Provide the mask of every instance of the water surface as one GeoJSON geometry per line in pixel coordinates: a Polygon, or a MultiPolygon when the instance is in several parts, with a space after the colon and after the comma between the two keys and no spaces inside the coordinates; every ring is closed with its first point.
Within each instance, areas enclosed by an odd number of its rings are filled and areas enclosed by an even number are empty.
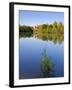
{"type": "Polygon", "coordinates": [[[41,67],[42,53],[45,48],[46,50],[46,52],[47,56],[51,58],[52,59],[54,64],[55,64],[55,71],[53,72],[53,76],[48,76],[50,77],[54,77],[52,78],[57,77],[63,77],[64,75],[64,44],[63,42],[59,43],[55,43],[55,42],[48,40],[44,40],[46,41],[33,37],[27,37],[25,38],[23,37],[19,39],[19,79],[24,79],[39,78],[44,78],[44,75],[42,71],[41,72],[41,67]]]}

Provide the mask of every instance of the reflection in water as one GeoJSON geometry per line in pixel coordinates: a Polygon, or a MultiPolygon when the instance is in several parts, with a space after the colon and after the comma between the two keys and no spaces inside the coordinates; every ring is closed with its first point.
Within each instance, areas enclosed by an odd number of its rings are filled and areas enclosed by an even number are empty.
{"type": "Polygon", "coordinates": [[[62,43],[64,40],[64,34],[62,33],[47,33],[39,32],[41,33],[33,32],[26,31],[24,32],[19,32],[20,42],[20,68],[19,68],[20,70],[19,74],[20,72],[19,78],[21,79],[30,78],[34,78],[32,77],[36,78],[39,77],[37,78],[41,77],[39,78],[43,77],[41,78],[48,77],[63,77],[64,73],[63,75],[63,47],[64,49],[63,45],[62,47],[57,46],[57,43],[60,44],[64,45],[62,43]],[[28,40],[24,39],[27,37],[28,37],[28,40]],[[45,46],[44,47],[41,45],[45,44],[45,46]],[[46,43],[48,47],[47,48],[45,47],[46,45],[46,43]],[[34,50],[32,53],[33,48],[34,46],[34,50]],[[49,47],[49,51],[47,50],[49,47]],[[32,39],[29,38],[32,37],[32,39]],[[51,42],[51,43],[49,42],[50,40],[51,42]],[[28,47],[29,49],[26,48],[28,47]],[[40,50],[43,49],[42,51],[40,50]],[[47,42],[44,42],[45,41],[47,42]],[[40,54],[41,53],[43,54],[40,54]]]}
{"type": "Polygon", "coordinates": [[[32,34],[31,32],[24,32],[26,33],[23,32],[18,33],[20,34],[20,38],[25,37],[34,37],[45,41],[49,40],[54,42],[55,43],[62,43],[64,40],[64,34],[55,34],[49,33],[51,34],[47,33],[45,36],[42,32],[41,34],[37,33],[32,34]]]}
{"type": "Polygon", "coordinates": [[[21,38],[24,37],[22,38],[27,37],[32,37],[34,35],[30,32],[19,32],[19,37],[21,38]]]}
{"type": "Polygon", "coordinates": [[[63,34],[48,34],[46,35],[37,35],[34,37],[44,40],[49,40],[54,42],[55,43],[62,43],[64,39],[64,38],[63,34]]]}

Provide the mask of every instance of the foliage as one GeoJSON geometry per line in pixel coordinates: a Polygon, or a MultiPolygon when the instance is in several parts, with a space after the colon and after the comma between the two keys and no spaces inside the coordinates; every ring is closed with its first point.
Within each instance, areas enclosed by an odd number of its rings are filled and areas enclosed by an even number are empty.
{"type": "Polygon", "coordinates": [[[28,37],[32,36],[33,32],[33,27],[27,26],[19,26],[19,33],[20,37],[28,37]]]}
{"type": "Polygon", "coordinates": [[[61,23],[53,22],[55,23],[48,25],[50,24],[45,24],[36,26],[34,32],[33,31],[34,36],[40,39],[45,40],[50,40],[54,41],[54,43],[58,42],[61,43],[64,39],[64,27],[62,23],[60,22],[61,23]]]}
{"type": "Polygon", "coordinates": [[[52,24],[46,24],[38,25],[33,27],[24,25],[22,26],[19,25],[19,33],[20,37],[29,37],[33,36],[39,39],[45,40],[49,40],[55,42],[53,43],[58,43],[56,42],[61,43],[64,39],[64,24],[63,26],[62,22],[57,23],[56,21],[52,24]]]}
{"type": "Polygon", "coordinates": [[[24,26],[19,26],[19,31],[22,32],[33,32],[33,27],[29,26],[28,26],[22,25],[24,26]]]}
{"type": "Polygon", "coordinates": [[[63,22],[58,23],[55,21],[54,23],[49,25],[50,24],[45,24],[36,26],[35,30],[37,31],[35,32],[39,31],[41,31],[39,32],[44,34],[47,33],[51,33],[55,34],[53,33],[58,34],[63,34],[64,32],[64,27],[62,23],[63,22]],[[41,29],[42,30],[40,30],[40,29],[41,29]]]}
{"type": "Polygon", "coordinates": [[[41,69],[44,75],[45,76],[49,76],[49,73],[52,73],[52,76],[55,69],[55,65],[52,60],[52,59],[48,57],[46,53],[46,49],[44,49],[42,55],[41,65],[41,69]]]}
{"type": "Polygon", "coordinates": [[[42,60],[42,66],[43,72],[48,72],[46,73],[53,71],[54,71],[54,65],[51,59],[47,57],[44,57],[42,60]]]}

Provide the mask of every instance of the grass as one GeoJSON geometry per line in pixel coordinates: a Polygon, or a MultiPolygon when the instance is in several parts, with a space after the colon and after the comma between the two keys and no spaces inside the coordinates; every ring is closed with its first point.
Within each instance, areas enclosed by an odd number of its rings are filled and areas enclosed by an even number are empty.
{"type": "Polygon", "coordinates": [[[46,57],[45,56],[42,60],[42,64],[41,62],[42,66],[43,72],[48,72],[46,73],[51,72],[55,70],[55,66],[53,62],[50,58],[46,57]]]}
{"type": "Polygon", "coordinates": [[[43,55],[41,62],[41,69],[44,75],[44,76],[48,76],[50,72],[51,73],[54,73],[55,69],[55,65],[52,59],[47,56],[46,53],[46,48],[43,52],[43,53],[42,57],[43,55]]]}

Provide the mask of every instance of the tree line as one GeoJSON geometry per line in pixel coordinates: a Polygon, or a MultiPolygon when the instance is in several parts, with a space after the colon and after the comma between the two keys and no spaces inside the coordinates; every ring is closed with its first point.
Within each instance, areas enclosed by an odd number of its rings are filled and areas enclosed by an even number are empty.
{"type": "Polygon", "coordinates": [[[33,35],[33,27],[22,25],[24,26],[20,26],[19,24],[19,36],[22,37],[29,37],[33,35]]]}
{"type": "Polygon", "coordinates": [[[46,33],[50,33],[57,34],[55,33],[60,34],[64,34],[64,26],[61,21],[60,23],[55,22],[52,24],[46,24],[38,25],[33,28],[34,27],[24,25],[22,26],[19,25],[19,32],[28,32],[35,33],[33,32],[46,33]]]}
{"type": "Polygon", "coordinates": [[[53,40],[55,42],[59,41],[60,42],[64,40],[64,26],[62,22],[57,23],[56,21],[52,24],[47,24],[37,25],[33,27],[24,25],[23,26],[19,25],[19,33],[20,37],[29,37],[33,36],[40,39],[45,40],[53,40]]]}
{"type": "Polygon", "coordinates": [[[48,34],[48,33],[51,34],[49,33],[53,34],[51,33],[56,34],[64,34],[64,26],[61,21],[60,23],[55,22],[52,24],[46,24],[38,25],[36,26],[34,31],[41,33],[45,34],[43,33],[48,34]]]}

